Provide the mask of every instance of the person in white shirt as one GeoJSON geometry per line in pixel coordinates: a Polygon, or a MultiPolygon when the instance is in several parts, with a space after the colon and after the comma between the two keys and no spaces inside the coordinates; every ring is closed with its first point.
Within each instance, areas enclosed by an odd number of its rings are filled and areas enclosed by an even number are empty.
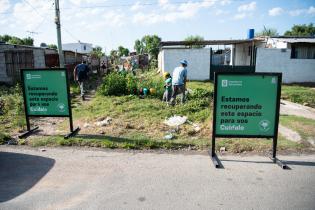
{"type": "Polygon", "coordinates": [[[188,63],[186,60],[182,60],[181,62],[180,60],[180,66],[176,67],[173,72],[172,81],[172,94],[170,102],[171,105],[175,105],[176,97],[179,94],[181,94],[181,103],[183,104],[185,101],[185,95],[187,76],[187,69],[188,63]]]}

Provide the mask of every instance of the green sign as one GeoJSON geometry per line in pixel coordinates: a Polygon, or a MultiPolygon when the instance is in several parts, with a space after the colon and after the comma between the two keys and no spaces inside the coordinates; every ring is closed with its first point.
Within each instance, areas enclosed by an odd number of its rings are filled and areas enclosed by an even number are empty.
{"type": "Polygon", "coordinates": [[[277,115],[278,87],[280,89],[279,79],[279,75],[275,74],[218,74],[216,79],[215,118],[215,135],[220,136],[268,136],[273,137],[275,134],[275,126],[277,115]]]}
{"type": "Polygon", "coordinates": [[[22,79],[24,92],[24,96],[26,112],[28,116],[69,116],[68,91],[66,70],[62,69],[44,70],[46,69],[27,70],[25,69],[21,71],[22,75],[22,79]]]}

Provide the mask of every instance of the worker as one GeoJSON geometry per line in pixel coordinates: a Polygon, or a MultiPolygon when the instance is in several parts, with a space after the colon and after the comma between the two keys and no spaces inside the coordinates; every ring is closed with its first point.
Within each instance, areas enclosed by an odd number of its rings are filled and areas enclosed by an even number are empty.
{"type": "Polygon", "coordinates": [[[176,101],[176,96],[179,94],[181,94],[181,103],[184,104],[185,100],[186,83],[187,79],[187,69],[188,63],[186,60],[182,60],[181,62],[180,60],[180,66],[176,67],[173,72],[172,83],[172,93],[170,101],[170,104],[174,106],[176,101]]]}
{"type": "Polygon", "coordinates": [[[164,92],[162,101],[164,101],[168,103],[170,101],[172,93],[172,78],[170,74],[171,73],[166,72],[165,71],[163,75],[165,80],[164,85],[165,90],[164,92]]]}
{"type": "Polygon", "coordinates": [[[82,100],[85,100],[85,87],[88,77],[89,68],[84,59],[82,62],[82,63],[77,65],[74,69],[73,76],[74,76],[74,80],[78,83],[80,88],[80,92],[82,100]]]}

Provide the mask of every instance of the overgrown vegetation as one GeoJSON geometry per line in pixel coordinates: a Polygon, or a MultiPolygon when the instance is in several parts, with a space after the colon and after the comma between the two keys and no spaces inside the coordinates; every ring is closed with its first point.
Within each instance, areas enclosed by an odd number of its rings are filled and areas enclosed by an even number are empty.
{"type": "Polygon", "coordinates": [[[0,144],[9,139],[10,137],[9,138],[10,131],[14,131],[21,129],[25,126],[24,109],[22,94],[21,89],[19,85],[14,86],[16,87],[12,87],[0,86],[0,120],[1,124],[0,129],[0,144]]]}
{"type": "Polygon", "coordinates": [[[294,102],[294,103],[305,104],[308,106],[315,108],[315,90],[311,88],[303,86],[295,85],[283,85],[282,88],[281,98],[287,100],[294,102]]]}

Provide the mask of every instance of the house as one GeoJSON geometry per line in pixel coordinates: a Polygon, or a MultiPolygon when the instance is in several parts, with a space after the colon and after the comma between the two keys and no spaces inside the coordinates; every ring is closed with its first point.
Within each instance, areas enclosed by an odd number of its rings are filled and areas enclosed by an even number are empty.
{"type": "Polygon", "coordinates": [[[158,58],[158,66],[161,72],[168,71],[171,73],[175,67],[179,65],[179,60],[186,59],[189,63],[189,69],[188,78],[194,80],[204,80],[213,79],[214,72],[227,71],[260,72],[282,72],[282,79],[283,83],[296,83],[315,82],[315,37],[281,37],[257,37],[249,39],[237,40],[212,40],[198,41],[193,43],[185,41],[173,41],[161,42],[161,46],[158,58]],[[223,50],[213,51],[211,46],[223,45],[223,50]],[[210,46],[203,48],[190,48],[191,45],[199,45],[210,46]]]}
{"type": "MultiPolygon", "coordinates": [[[[33,46],[15,45],[3,43],[0,43],[0,83],[14,84],[20,80],[20,69],[25,68],[51,68],[59,66],[59,56],[57,50],[48,48],[36,47],[33,46]]],[[[87,60],[87,55],[71,51],[64,50],[63,52],[65,60],[65,67],[67,68],[70,78],[72,77],[72,72],[76,64],[81,63],[83,59],[87,60]]]]}
{"type": "Polygon", "coordinates": [[[0,43],[0,83],[6,83],[11,84],[15,83],[20,80],[20,68],[46,68],[45,54],[57,53],[55,49],[44,48],[31,46],[17,45],[8,44],[4,43],[0,43]]]}
{"type": "Polygon", "coordinates": [[[189,65],[188,79],[193,80],[212,80],[213,78],[214,72],[221,71],[235,70],[237,65],[237,67],[241,66],[244,71],[254,71],[254,66],[255,56],[254,51],[251,50],[254,46],[260,44],[261,40],[259,39],[243,39],[239,40],[209,40],[189,42],[190,41],[171,41],[161,42],[159,55],[158,56],[158,67],[161,72],[167,71],[172,73],[175,67],[179,65],[179,60],[185,59],[188,61],[189,65]],[[219,45],[224,49],[213,51],[211,46],[217,46],[219,45]],[[191,45],[201,45],[206,47],[198,48],[192,48],[191,45]]]}
{"type": "Polygon", "coordinates": [[[315,82],[315,37],[287,37],[282,36],[278,37],[273,37],[267,38],[265,48],[257,48],[256,63],[256,72],[282,72],[282,79],[283,83],[298,83],[315,82]]]}
{"type": "Polygon", "coordinates": [[[62,49],[66,51],[71,51],[83,54],[87,54],[91,52],[93,49],[92,44],[88,43],[79,42],[77,43],[68,43],[62,44],[62,49]]]}

